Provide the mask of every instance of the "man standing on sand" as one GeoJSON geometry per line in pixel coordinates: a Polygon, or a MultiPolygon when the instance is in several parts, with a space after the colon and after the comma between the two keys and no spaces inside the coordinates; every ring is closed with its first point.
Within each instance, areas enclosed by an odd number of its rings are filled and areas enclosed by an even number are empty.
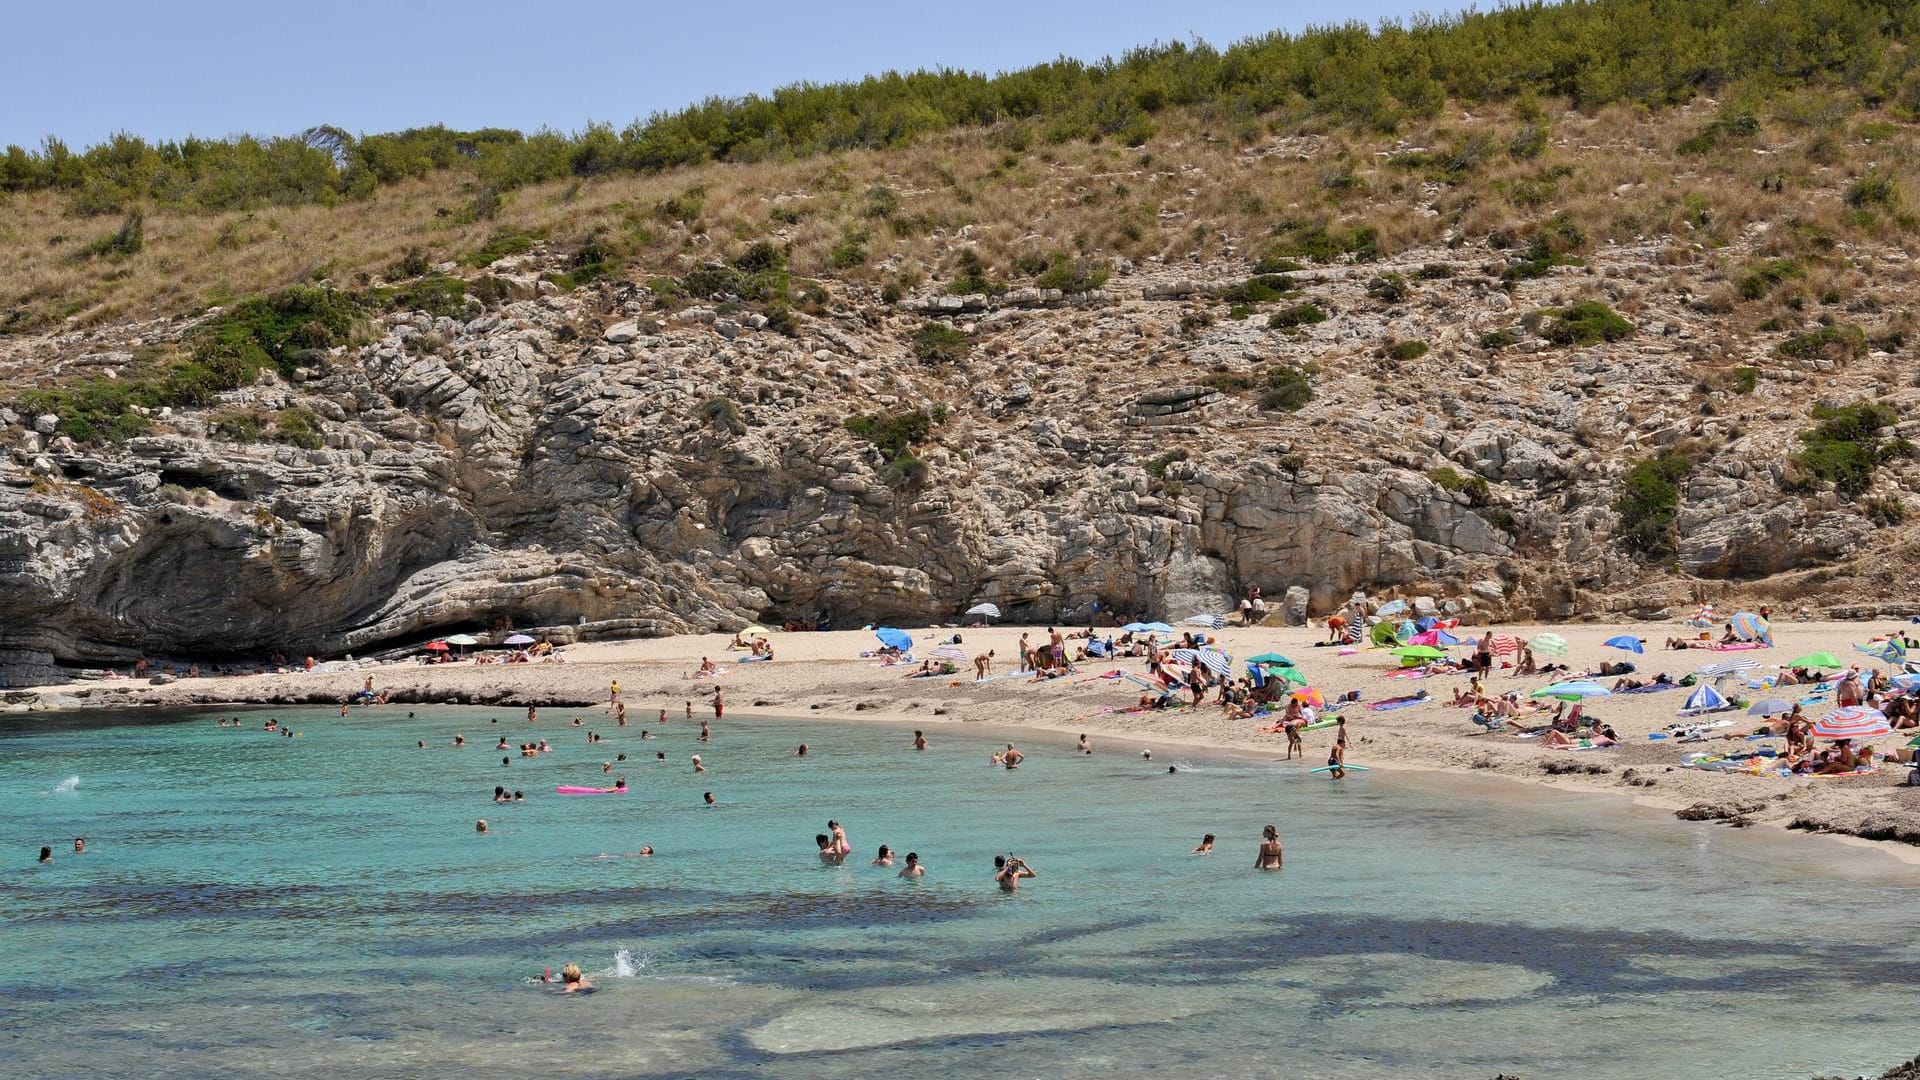
{"type": "Polygon", "coordinates": [[[1018,650],[1019,658],[1019,666],[1018,673],[1024,673],[1030,669],[1031,663],[1031,648],[1028,634],[1023,632],[1019,640],[1018,650]]]}
{"type": "MultiPolygon", "coordinates": [[[[720,687],[716,687],[713,702],[714,718],[716,722],[722,718],[724,705],[723,700],[723,691],[720,687]]],[[[703,724],[703,741],[705,736],[705,729],[703,724]]]]}
{"type": "Polygon", "coordinates": [[[1492,665],[1492,645],[1491,640],[1494,633],[1493,627],[1489,626],[1481,635],[1476,644],[1474,656],[1474,666],[1483,678],[1490,673],[1492,665]]]}
{"type": "Polygon", "coordinates": [[[991,674],[993,659],[996,653],[990,649],[985,653],[974,657],[973,661],[976,671],[976,680],[983,680],[991,674]]]}

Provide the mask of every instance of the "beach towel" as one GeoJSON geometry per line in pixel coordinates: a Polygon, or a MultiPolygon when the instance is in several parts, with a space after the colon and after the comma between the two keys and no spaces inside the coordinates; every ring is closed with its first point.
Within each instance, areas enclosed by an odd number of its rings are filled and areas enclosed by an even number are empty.
{"type": "Polygon", "coordinates": [[[1382,677],[1401,679],[1423,679],[1432,677],[1432,673],[1417,668],[1412,669],[1401,669],[1384,673],[1382,677]]]}
{"type": "Polygon", "coordinates": [[[1373,711],[1389,711],[1408,707],[1431,700],[1424,694],[1404,697],[1387,699],[1378,702],[1368,703],[1364,707],[1373,711]]]}
{"type": "Polygon", "coordinates": [[[1707,651],[1726,652],[1751,650],[1769,648],[1768,644],[1755,641],[1709,645],[1703,647],[1707,651]]]}
{"type": "Polygon", "coordinates": [[[1657,683],[1652,685],[1615,691],[1620,694],[1648,694],[1677,689],[1677,685],[1672,683],[1657,683]]]}

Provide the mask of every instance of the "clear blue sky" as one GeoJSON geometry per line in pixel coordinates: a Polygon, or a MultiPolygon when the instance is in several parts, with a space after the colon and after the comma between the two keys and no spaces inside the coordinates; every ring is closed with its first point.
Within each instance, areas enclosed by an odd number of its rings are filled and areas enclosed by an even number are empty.
{"type": "Polygon", "coordinates": [[[325,122],[362,134],[432,124],[573,130],[594,119],[618,125],[712,95],[738,95],[800,81],[838,81],[890,69],[942,66],[995,72],[1066,56],[1092,60],[1150,42],[1198,37],[1219,46],[1268,30],[1461,8],[1449,0],[1354,0],[1350,3],[1147,0],[975,0],[965,3],[708,0],[662,4],[608,0],[385,0],[327,0],[298,4],[262,0],[23,0],[0,3],[0,39],[8,42],[0,82],[0,142],[32,146],[51,133],[78,150],[120,130],[158,139],[243,133],[288,134],[325,122]]]}

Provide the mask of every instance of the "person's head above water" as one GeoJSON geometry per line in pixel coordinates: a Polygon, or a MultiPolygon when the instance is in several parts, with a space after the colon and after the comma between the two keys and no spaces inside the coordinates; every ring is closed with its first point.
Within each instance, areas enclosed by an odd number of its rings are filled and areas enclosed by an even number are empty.
{"type": "Polygon", "coordinates": [[[51,847],[44,846],[40,849],[39,862],[44,863],[52,862],[52,852],[51,847]]]}
{"type": "Polygon", "coordinates": [[[714,805],[716,801],[714,794],[710,791],[708,791],[703,794],[703,800],[706,805],[714,805]]]}

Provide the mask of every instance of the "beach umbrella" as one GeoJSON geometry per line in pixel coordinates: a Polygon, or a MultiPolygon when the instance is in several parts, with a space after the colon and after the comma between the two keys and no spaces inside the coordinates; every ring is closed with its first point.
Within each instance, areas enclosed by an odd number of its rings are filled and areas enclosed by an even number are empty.
{"type": "Polygon", "coordinates": [[[1408,609],[1405,600],[1393,600],[1383,605],[1377,610],[1376,614],[1382,617],[1386,617],[1402,613],[1408,609]]]}
{"type": "MultiPolygon", "coordinates": [[[[1492,634],[1488,640],[1491,655],[1503,655],[1516,653],[1521,646],[1519,639],[1513,635],[1499,634],[1492,634]]],[[[1477,648],[1478,644],[1477,640],[1471,643],[1477,648]]]]}
{"type": "Polygon", "coordinates": [[[1630,635],[1621,635],[1609,639],[1604,642],[1605,646],[1623,650],[1638,654],[1644,653],[1644,646],[1638,638],[1630,635]]]}
{"type": "Polygon", "coordinates": [[[1391,654],[1405,660],[1423,660],[1443,658],[1446,654],[1441,649],[1424,645],[1410,645],[1387,650],[1391,654]]]}
{"type": "Polygon", "coordinates": [[[503,643],[510,646],[530,645],[534,643],[534,639],[529,635],[516,633],[506,638],[503,643]]]}
{"type": "Polygon", "coordinates": [[[1735,614],[1731,622],[1735,634],[1745,640],[1762,642],[1771,645],[1770,627],[1767,621],[1756,613],[1748,612],[1740,612],[1735,614]]]}
{"type": "Polygon", "coordinates": [[[903,652],[910,651],[912,646],[912,637],[904,631],[895,628],[881,627],[874,631],[876,638],[885,646],[894,648],[903,652]]]}
{"type": "Polygon", "coordinates": [[[1156,621],[1141,624],[1141,631],[1153,633],[1159,633],[1170,634],[1175,632],[1175,627],[1163,622],[1156,621]]]}
{"type": "Polygon", "coordinates": [[[1911,692],[1920,689],[1920,673],[1905,673],[1892,676],[1890,680],[1895,686],[1903,690],[1911,692]]]}
{"type": "Polygon", "coordinates": [[[1903,664],[1906,659],[1906,648],[1897,640],[1888,639],[1884,641],[1854,646],[1856,650],[1891,665],[1903,664]]]}
{"type": "Polygon", "coordinates": [[[1196,614],[1185,619],[1183,624],[1219,630],[1224,628],[1226,619],[1222,614],[1196,614]]]}
{"type": "Polygon", "coordinates": [[[1710,684],[1704,682],[1691,693],[1679,711],[1679,715],[1686,716],[1703,713],[1721,711],[1732,707],[1731,703],[1710,684]]]}
{"type": "Polygon", "coordinates": [[[1280,653],[1267,652],[1249,658],[1247,663],[1268,666],[1290,667],[1294,666],[1294,662],[1280,653]]]}
{"type": "Polygon", "coordinates": [[[953,643],[946,643],[935,648],[930,655],[932,658],[962,662],[968,661],[969,657],[961,646],[953,643]]]}
{"type": "Polygon", "coordinates": [[[1305,705],[1311,706],[1315,708],[1325,708],[1324,694],[1316,688],[1304,686],[1292,693],[1291,697],[1305,705]]]}
{"type": "Polygon", "coordinates": [[[1397,638],[1402,642],[1408,642],[1420,630],[1412,620],[1403,620],[1397,626],[1395,632],[1397,638]]]}
{"type": "Polygon", "coordinates": [[[425,651],[434,652],[445,652],[450,651],[448,644],[444,641],[436,640],[424,646],[425,651]]]}
{"type": "Polygon", "coordinates": [[[997,606],[991,603],[979,603],[968,609],[965,614],[970,615],[980,615],[990,618],[999,618],[1001,613],[997,606]]]}
{"type": "Polygon", "coordinates": [[[1529,647],[1536,652],[1565,656],[1568,650],[1568,645],[1564,638],[1556,634],[1548,633],[1543,633],[1534,636],[1529,643],[1529,647]]]}
{"type": "Polygon", "coordinates": [[[1701,668],[1698,673],[1701,677],[1710,678],[1718,678],[1757,668],[1759,662],[1749,659],[1740,659],[1720,662],[1701,668]]]}
{"type": "Polygon", "coordinates": [[[1891,734],[1891,728],[1886,717],[1878,710],[1863,706],[1850,706],[1835,711],[1815,723],[1811,732],[1814,737],[1831,740],[1859,739],[1883,737],[1891,734]]]}
{"type": "Polygon", "coordinates": [[[1231,669],[1231,659],[1219,650],[1207,649],[1194,650],[1188,649],[1171,650],[1170,657],[1174,662],[1191,665],[1196,664],[1204,667],[1218,675],[1226,675],[1231,669]]]}
{"type": "Polygon", "coordinates": [[[1820,651],[1807,654],[1790,661],[1788,666],[1796,668],[1837,668],[1841,666],[1840,660],[1830,652],[1820,651]]]}
{"type": "Polygon", "coordinates": [[[738,636],[744,639],[749,638],[770,636],[767,628],[758,624],[754,624],[743,629],[738,636]]]}
{"type": "Polygon", "coordinates": [[[473,636],[465,634],[458,634],[449,636],[443,639],[446,644],[454,646],[470,646],[478,644],[478,640],[473,636]]]}
{"type": "Polygon", "coordinates": [[[1770,716],[1782,714],[1791,712],[1793,704],[1778,698],[1768,698],[1756,702],[1748,708],[1747,715],[1770,716]]]}
{"type": "Polygon", "coordinates": [[[1426,617],[1420,617],[1414,620],[1416,632],[1423,633],[1432,629],[1438,625],[1439,621],[1437,617],[1428,616],[1426,617]]]}
{"type": "Polygon", "coordinates": [[[1413,636],[1410,640],[1410,644],[1443,647],[1456,647],[1465,643],[1444,629],[1435,628],[1426,630],[1413,636]]]}
{"type": "Polygon", "coordinates": [[[1128,633],[1143,633],[1149,631],[1149,624],[1141,622],[1132,622],[1121,627],[1121,630],[1128,633]]]}
{"type": "Polygon", "coordinates": [[[1612,692],[1605,687],[1588,680],[1574,680],[1548,686],[1535,691],[1530,696],[1534,698],[1556,698],[1569,701],[1587,698],[1611,696],[1612,692]]]}
{"type": "Polygon", "coordinates": [[[1389,621],[1381,621],[1373,624],[1368,632],[1369,639],[1374,646],[1385,646],[1398,643],[1394,624],[1389,621]]]}
{"type": "Polygon", "coordinates": [[[1296,668],[1290,668],[1268,669],[1268,676],[1293,685],[1306,685],[1307,681],[1304,675],[1296,668]]]}

